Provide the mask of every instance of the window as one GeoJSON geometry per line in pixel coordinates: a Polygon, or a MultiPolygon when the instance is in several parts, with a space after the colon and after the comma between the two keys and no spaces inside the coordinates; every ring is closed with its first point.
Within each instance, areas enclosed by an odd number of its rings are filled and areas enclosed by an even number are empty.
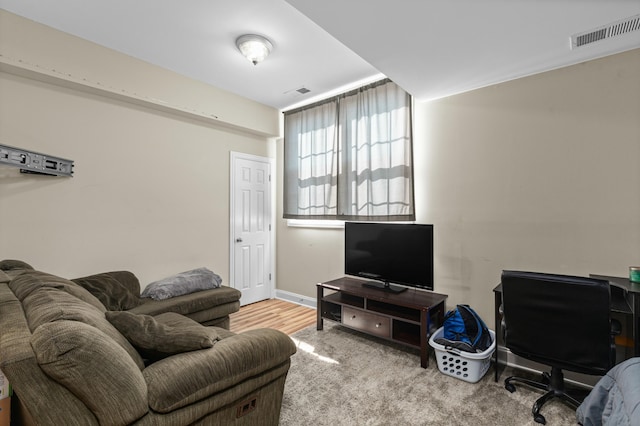
{"type": "Polygon", "coordinates": [[[386,79],[313,105],[285,112],[284,121],[284,218],[292,219],[406,221],[415,220],[413,186],[411,110],[411,96],[394,83],[386,79]]]}

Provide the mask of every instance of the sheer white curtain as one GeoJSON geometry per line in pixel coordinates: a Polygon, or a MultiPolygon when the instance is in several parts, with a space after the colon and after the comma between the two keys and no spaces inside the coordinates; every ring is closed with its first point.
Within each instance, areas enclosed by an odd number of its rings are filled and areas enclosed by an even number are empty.
{"type": "Polygon", "coordinates": [[[414,220],[411,115],[411,97],[391,80],[384,80],[334,98],[318,105],[285,113],[284,217],[302,219],[376,220],[414,220]]]}
{"type": "Polygon", "coordinates": [[[337,213],[338,138],[337,131],[337,104],[333,102],[328,102],[311,109],[301,110],[285,116],[284,185],[284,215],[289,218],[320,219],[336,217],[337,213]]]}

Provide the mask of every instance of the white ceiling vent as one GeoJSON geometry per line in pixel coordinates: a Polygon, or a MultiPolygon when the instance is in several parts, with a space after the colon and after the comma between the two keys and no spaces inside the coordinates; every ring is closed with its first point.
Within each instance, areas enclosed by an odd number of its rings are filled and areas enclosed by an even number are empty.
{"type": "Polygon", "coordinates": [[[571,38],[571,49],[583,46],[601,40],[640,30],[640,15],[637,15],[600,27],[590,31],[574,34],[571,38]]]}

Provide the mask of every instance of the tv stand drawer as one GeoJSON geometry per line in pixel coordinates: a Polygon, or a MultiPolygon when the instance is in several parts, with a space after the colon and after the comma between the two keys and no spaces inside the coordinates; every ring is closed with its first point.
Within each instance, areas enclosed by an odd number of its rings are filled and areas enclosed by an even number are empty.
{"type": "Polygon", "coordinates": [[[376,336],[387,338],[391,338],[390,327],[390,319],[387,317],[344,306],[343,305],[342,319],[342,323],[346,326],[357,329],[376,336]]]}

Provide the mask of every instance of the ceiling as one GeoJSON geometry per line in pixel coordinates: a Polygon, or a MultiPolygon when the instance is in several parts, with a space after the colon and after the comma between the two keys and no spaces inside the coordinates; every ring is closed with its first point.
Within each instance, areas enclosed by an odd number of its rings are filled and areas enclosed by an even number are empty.
{"type": "Polygon", "coordinates": [[[613,22],[640,14],[640,0],[321,0],[55,0],[0,0],[0,8],[281,110],[307,102],[336,90],[341,90],[360,82],[388,76],[419,100],[430,100],[640,47],[640,30],[631,32],[574,49],[569,46],[572,34],[590,31],[613,22]],[[248,33],[264,35],[272,41],[274,49],[265,61],[255,66],[241,56],[235,46],[235,38],[248,33]],[[296,91],[303,87],[311,91],[305,95],[296,91]]]}

